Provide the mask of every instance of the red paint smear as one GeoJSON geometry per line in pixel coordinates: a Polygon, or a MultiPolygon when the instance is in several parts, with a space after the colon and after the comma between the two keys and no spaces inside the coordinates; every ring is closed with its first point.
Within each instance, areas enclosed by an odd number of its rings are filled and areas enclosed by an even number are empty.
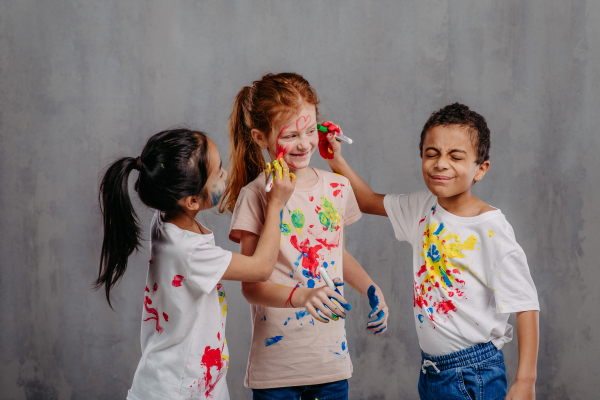
{"type": "Polygon", "coordinates": [[[313,228],[314,226],[315,225],[310,225],[309,228],[313,228]]]}
{"type": "Polygon", "coordinates": [[[436,310],[438,314],[448,314],[448,312],[453,311],[451,312],[456,312],[456,308],[452,302],[452,300],[448,300],[446,301],[441,301],[437,306],[436,310]]]}
{"type": "Polygon", "coordinates": [[[331,251],[332,248],[340,246],[339,245],[340,236],[338,234],[336,242],[329,243],[328,244],[327,239],[318,239],[317,237],[316,241],[320,243],[327,248],[327,250],[331,251]]]}
{"type": "Polygon", "coordinates": [[[154,292],[157,291],[158,287],[157,283],[155,283],[153,287],[153,290],[154,292]]]}
{"type": "Polygon", "coordinates": [[[204,355],[202,357],[201,361],[201,365],[206,366],[206,371],[204,375],[205,397],[212,397],[212,391],[220,379],[221,375],[221,371],[224,365],[220,348],[211,349],[209,346],[206,346],[204,355]],[[212,367],[217,367],[218,374],[214,382],[211,383],[212,379],[211,370],[212,367]]]}
{"type": "Polygon", "coordinates": [[[288,145],[284,147],[279,144],[279,139],[281,135],[289,126],[283,126],[283,127],[278,135],[276,139],[276,147],[277,159],[282,158],[283,156],[291,151],[292,145],[288,145]]]}
{"type": "Polygon", "coordinates": [[[144,305],[146,312],[147,312],[154,315],[154,316],[143,320],[143,321],[147,321],[153,319],[157,320],[156,321],[156,330],[157,330],[160,335],[164,330],[160,325],[159,322],[159,317],[158,312],[155,308],[151,308],[147,306],[152,304],[152,303],[151,299],[147,296],[146,295],[144,301],[144,305]]]}
{"type": "Polygon", "coordinates": [[[425,222],[426,217],[426,215],[424,218],[419,221],[419,226],[424,220],[425,222]]]}
{"type": "Polygon", "coordinates": [[[423,285],[419,285],[421,286],[416,286],[413,295],[413,301],[414,301],[413,305],[414,307],[418,306],[422,309],[427,307],[427,302],[422,296],[420,292],[422,291],[423,285]]]}
{"type": "Polygon", "coordinates": [[[163,316],[166,322],[168,322],[168,318],[169,318],[168,314],[167,314],[163,312],[163,316]]]}
{"type": "Polygon", "coordinates": [[[332,183],[329,185],[333,188],[335,188],[339,186],[339,184],[337,183],[332,183]]]}
{"type": "Polygon", "coordinates": [[[145,292],[149,292],[149,290],[147,286],[145,288],[145,292]]]}
{"type": "Polygon", "coordinates": [[[339,190],[335,190],[333,193],[333,196],[336,197],[337,197],[338,194],[340,194],[341,190],[337,189],[339,190]]]}
{"type": "Polygon", "coordinates": [[[427,269],[427,268],[425,264],[423,265],[422,265],[420,269],[416,274],[419,278],[423,273],[425,273],[427,269]]]}
{"type": "Polygon", "coordinates": [[[217,335],[218,340],[220,341],[220,332],[218,332],[217,335]]]}
{"type": "Polygon", "coordinates": [[[314,199],[314,197],[313,196],[309,196],[309,201],[311,201],[311,203],[314,199]]]}
{"type": "Polygon", "coordinates": [[[322,157],[326,159],[333,159],[334,155],[331,144],[327,141],[327,135],[331,133],[336,135],[340,133],[340,131],[338,127],[334,125],[330,122],[325,122],[320,125],[327,127],[329,132],[325,133],[318,131],[319,135],[319,142],[318,146],[319,148],[319,152],[322,157]]]}
{"type": "Polygon", "coordinates": [[[176,287],[180,287],[182,286],[182,282],[186,280],[183,276],[179,275],[175,275],[172,282],[172,286],[176,287]]]}
{"type": "Polygon", "coordinates": [[[307,238],[299,244],[295,235],[290,238],[291,243],[295,249],[302,253],[303,256],[302,263],[303,268],[308,269],[313,277],[317,277],[317,269],[319,265],[318,258],[318,252],[322,247],[321,245],[309,246],[309,239],[307,238]]]}
{"type": "Polygon", "coordinates": [[[462,284],[465,285],[465,282],[463,280],[457,279],[456,280],[457,282],[462,284]]]}

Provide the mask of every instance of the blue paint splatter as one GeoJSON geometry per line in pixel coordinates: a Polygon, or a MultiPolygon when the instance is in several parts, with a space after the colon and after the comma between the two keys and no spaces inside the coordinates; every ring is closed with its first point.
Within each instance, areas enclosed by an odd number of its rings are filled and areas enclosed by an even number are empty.
{"type": "Polygon", "coordinates": [[[313,277],[312,276],[308,270],[304,269],[303,268],[302,272],[305,277],[309,278],[313,277]]]}
{"type": "Polygon", "coordinates": [[[433,314],[433,307],[432,309],[431,307],[427,309],[429,313],[429,314],[433,314]]]}
{"type": "Polygon", "coordinates": [[[422,324],[424,321],[424,316],[421,314],[419,314],[418,317],[419,320],[422,324]]]}
{"type": "Polygon", "coordinates": [[[290,273],[290,277],[293,277],[298,267],[303,256],[303,254],[300,254],[296,262],[294,263],[295,267],[290,273]]]}
{"type": "Polygon", "coordinates": [[[313,326],[314,324],[314,320],[312,317],[310,322],[313,326]]]}
{"type": "Polygon", "coordinates": [[[447,275],[445,270],[440,266],[438,266],[439,269],[442,276],[447,287],[452,287],[452,284],[447,275]]]}
{"type": "Polygon", "coordinates": [[[439,261],[441,257],[439,252],[435,244],[431,244],[430,247],[427,252],[427,257],[428,257],[434,262],[435,262],[439,261]]]}
{"type": "MultiPolygon", "coordinates": [[[[379,305],[379,301],[378,297],[375,293],[376,290],[373,284],[368,289],[367,293],[369,300],[369,304],[372,309],[371,313],[369,314],[369,318],[373,318],[373,312],[378,305],[379,305]]],[[[377,318],[369,323],[382,321],[385,316],[385,311],[381,310],[376,314],[377,318]]],[[[378,333],[384,330],[387,326],[384,326],[379,330],[374,333],[378,333]]],[[[373,325],[370,327],[379,327],[383,324],[373,325]]]]}
{"type": "Polygon", "coordinates": [[[323,268],[327,269],[326,268],[328,267],[328,263],[327,262],[323,262],[323,268]]]}
{"type": "Polygon", "coordinates": [[[304,317],[308,315],[310,315],[308,311],[304,310],[301,310],[296,312],[296,319],[299,320],[299,319],[304,317]]]}
{"type": "Polygon", "coordinates": [[[292,319],[288,317],[286,321],[284,322],[284,326],[288,324],[288,322],[292,319]]]}
{"type": "Polygon", "coordinates": [[[335,263],[335,261],[331,261],[331,265],[334,265],[335,263]]]}
{"type": "Polygon", "coordinates": [[[271,346],[272,345],[282,340],[283,338],[283,336],[273,336],[275,337],[265,339],[265,347],[271,346]]]}
{"type": "Polygon", "coordinates": [[[309,279],[307,282],[307,287],[310,288],[314,288],[315,284],[315,281],[313,279],[309,279]]]}
{"type": "Polygon", "coordinates": [[[442,223],[441,222],[438,228],[434,233],[435,235],[439,235],[444,228],[444,224],[442,223]]]}
{"type": "Polygon", "coordinates": [[[344,342],[343,341],[341,347],[343,352],[344,351],[346,350],[346,343],[344,342]]]}
{"type": "Polygon", "coordinates": [[[266,316],[263,316],[261,319],[261,321],[266,321],[266,316]]]}

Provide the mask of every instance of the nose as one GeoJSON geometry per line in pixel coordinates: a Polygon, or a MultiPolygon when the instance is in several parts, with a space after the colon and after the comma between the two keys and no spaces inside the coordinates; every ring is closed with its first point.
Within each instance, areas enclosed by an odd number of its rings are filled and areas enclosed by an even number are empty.
{"type": "Polygon", "coordinates": [[[305,135],[301,135],[297,146],[298,150],[303,151],[310,149],[310,143],[309,138],[305,135]]]}
{"type": "Polygon", "coordinates": [[[435,168],[439,170],[443,170],[448,169],[448,162],[445,157],[439,157],[435,165],[435,168]]]}

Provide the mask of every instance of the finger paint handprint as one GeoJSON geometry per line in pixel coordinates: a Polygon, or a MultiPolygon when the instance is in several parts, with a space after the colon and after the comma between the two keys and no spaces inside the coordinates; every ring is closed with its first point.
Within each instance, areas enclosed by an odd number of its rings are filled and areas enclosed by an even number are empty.
{"type": "Polygon", "coordinates": [[[331,144],[327,141],[327,135],[330,133],[334,135],[339,135],[340,131],[339,127],[331,122],[327,121],[321,124],[322,126],[327,128],[327,132],[323,132],[320,130],[318,130],[319,136],[319,152],[322,157],[326,159],[333,159],[334,155],[331,144]]]}

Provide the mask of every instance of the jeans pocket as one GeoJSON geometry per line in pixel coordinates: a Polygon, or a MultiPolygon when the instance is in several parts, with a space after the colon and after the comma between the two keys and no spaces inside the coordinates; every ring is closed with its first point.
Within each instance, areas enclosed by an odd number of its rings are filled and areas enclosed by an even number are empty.
{"type": "Polygon", "coordinates": [[[458,367],[460,368],[456,368],[456,378],[458,382],[459,386],[459,390],[461,394],[465,400],[478,400],[479,396],[476,394],[481,392],[480,384],[481,382],[477,373],[473,368],[462,368],[458,367]]]}

